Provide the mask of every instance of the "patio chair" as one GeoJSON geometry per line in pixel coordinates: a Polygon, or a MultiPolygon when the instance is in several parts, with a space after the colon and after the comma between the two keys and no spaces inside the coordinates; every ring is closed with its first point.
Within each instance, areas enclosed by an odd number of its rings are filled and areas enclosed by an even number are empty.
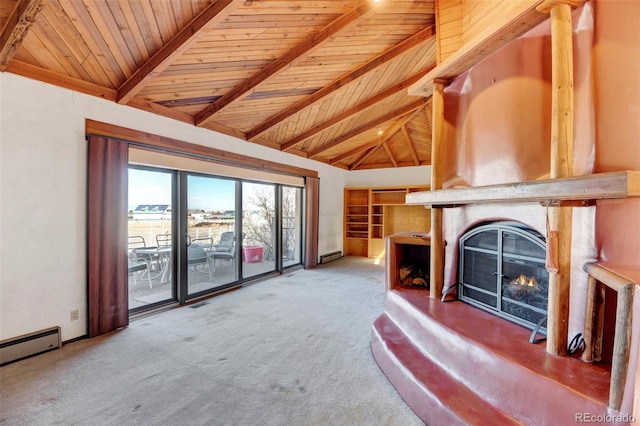
{"type": "Polygon", "coordinates": [[[128,238],[128,247],[131,251],[132,250],[139,248],[147,248],[145,240],[143,236],[135,235],[129,235],[128,238]]]}
{"type": "Polygon", "coordinates": [[[190,244],[197,244],[204,248],[205,251],[209,252],[213,250],[214,248],[213,239],[209,237],[207,238],[198,238],[191,240],[190,239],[190,244]]]}
{"type": "Polygon", "coordinates": [[[235,260],[235,256],[236,252],[235,247],[235,232],[223,232],[217,245],[213,246],[213,250],[211,253],[213,260],[215,266],[217,260],[231,260],[233,263],[235,260]]]}
{"type": "Polygon", "coordinates": [[[213,281],[213,272],[215,271],[215,267],[210,252],[205,251],[205,246],[197,243],[192,242],[189,246],[187,251],[188,257],[187,255],[188,261],[187,262],[189,267],[193,267],[193,272],[194,276],[197,269],[203,270],[201,268],[205,266],[207,267],[210,280],[213,281]]]}
{"type": "MultiPolygon", "coordinates": [[[[145,239],[139,235],[128,235],[128,250],[129,254],[134,253],[135,255],[136,261],[145,261],[147,264],[149,273],[161,271],[162,267],[160,257],[156,246],[147,246],[145,239]]],[[[155,276],[150,278],[155,279],[155,276]]]]}
{"type": "Polygon", "coordinates": [[[128,260],[128,275],[132,277],[134,286],[137,286],[136,273],[140,273],[140,279],[146,270],[147,273],[146,275],[149,283],[149,288],[153,288],[152,285],[150,270],[150,265],[148,261],[144,259],[139,259],[134,251],[129,253],[128,260]]]}
{"type": "Polygon", "coordinates": [[[172,239],[171,234],[167,232],[168,233],[156,235],[156,239],[157,245],[158,248],[163,247],[168,247],[172,245],[172,239]]]}
{"type": "Polygon", "coordinates": [[[147,259],[150,263],[157,259],[157,256],[155,255],[155,251],[158,247],[151,246],[147,246],[144,237],[137,235],[129,235],[128,238],[128,246],[129,252],[135,252],[139,260],[140,259],[147,259]]]}

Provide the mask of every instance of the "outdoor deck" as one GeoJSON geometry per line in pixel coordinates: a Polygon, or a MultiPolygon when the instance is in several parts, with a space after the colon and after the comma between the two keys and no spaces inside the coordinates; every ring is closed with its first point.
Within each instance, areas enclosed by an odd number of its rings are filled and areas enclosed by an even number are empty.
{"type": "MultiPolygon", "coordinates": [[[[136,273],[135,285],[131,275],[129,275],[129,309],[133,309],[159,302],[172,299],[172,279],[163,280],[163,274],[156,271],[151,274],[152,278],[151,282],[152,288],[149,287],[149,283],[146,273],[136,273]]],[[[189,267],[189,293],[194,294],[206,290],[211,290],[238,281],[235,269],[232,261],[219,261],[215,265],[215,269],[212,275],[213,281],[209,277],[208,265],[189,267]]],[[[242,270],[245,278],[254,277],[275,270],[274,262],[264,261],[255,263],[242,262],[242,270]]]]}

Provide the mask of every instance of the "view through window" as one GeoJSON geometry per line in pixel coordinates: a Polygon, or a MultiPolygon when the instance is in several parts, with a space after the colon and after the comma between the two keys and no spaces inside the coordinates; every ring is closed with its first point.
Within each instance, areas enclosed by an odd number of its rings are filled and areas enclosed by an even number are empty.
{"type": "Polygon", "coordinates": [[[237,220],[235,211],[236,199],[236,188],[235,180],[196,175],[187,175],[187,200],[188,270],[188,292],[191,296],[239,280],[236,265],[236,238],[235,229],[237,220]]]}
{"type": "Polygon", "coordinates": [[[129,310],[176,298],[170,272],[173,270],[172,241],[173,228],[172,223],[172,190],[173,172],[129,168],[128,179],[128,260],[129,310]]]}
{"type": "Polygon", "coordinates": [[[139,166],[129,166],[128,205],[129,310],[135,312],[171,301],[180,302],[241,283],[246,280],[301,264],[302,216],[302,188],[274,183],[267,183],[174,170],[159,169],[139,166]],[[175,266],[182,265],[182,272],[175,266]]]}

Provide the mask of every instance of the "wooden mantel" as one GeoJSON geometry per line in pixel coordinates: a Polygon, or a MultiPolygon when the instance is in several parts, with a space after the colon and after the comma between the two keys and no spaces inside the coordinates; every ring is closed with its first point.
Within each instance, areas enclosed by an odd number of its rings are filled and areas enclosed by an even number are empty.
{"type": "Polygon", "coordinates": [[[539,202],[551,205],[556,205],[578,201],[584,201],[633,197],[640,197],[640,171],[617,171],[572,177],[484,186],[446,189],[416,192],[406,195],[406,204],[439,207],[453,207],[472,204],[505,203],[539,202]]]}

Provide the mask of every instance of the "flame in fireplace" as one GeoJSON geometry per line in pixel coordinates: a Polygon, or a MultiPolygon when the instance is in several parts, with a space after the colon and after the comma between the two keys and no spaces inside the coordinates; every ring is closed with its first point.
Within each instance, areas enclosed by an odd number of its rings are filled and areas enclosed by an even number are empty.
{"type": "Polygon", "coordinates": [[[540,290],[539,286],[534,276],[528,277],[522,274],[510,282],[510,285],[515,286],[529,290],[536,291],[540,290]]]}

